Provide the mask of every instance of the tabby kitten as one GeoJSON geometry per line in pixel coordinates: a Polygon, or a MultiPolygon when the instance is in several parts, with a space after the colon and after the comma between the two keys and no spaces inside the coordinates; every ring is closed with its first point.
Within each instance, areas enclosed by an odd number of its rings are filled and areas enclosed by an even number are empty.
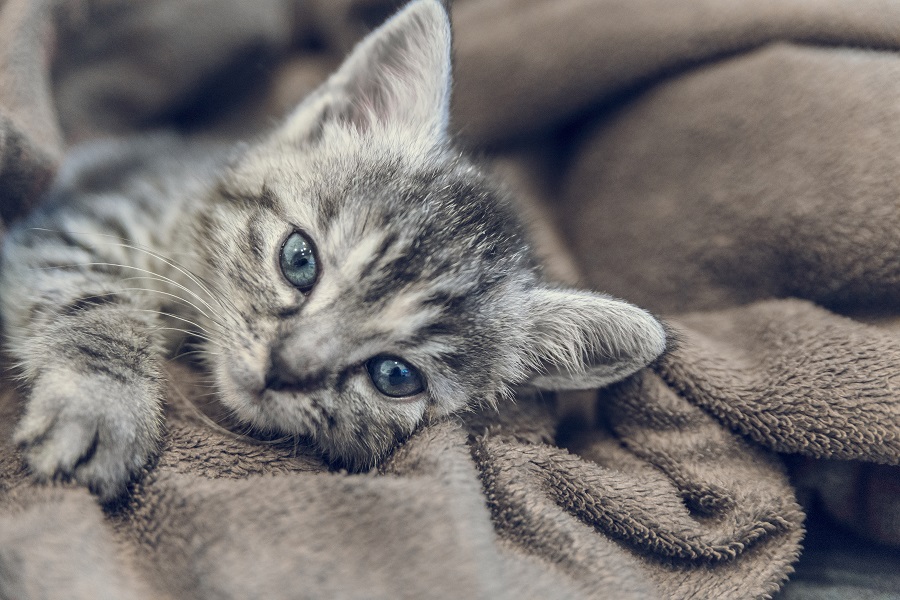
{"type": "Polygon", "coordinates": [[[75,151],[43,206],[4,240],[0,305],[10,348],[28,385],[27,405],[15,435],[30,469],[40,480],[71,476],[106,499],[117,497],[154,452],[161,437],[162,365],[182,331],[201,339],[205,361],[223,404],[254,430],[302,436],[333,462],[355,470],[371,467],[420,424],[472,406],[491,405],[523,382],[545,389],[597,387],[633,373],[663,352],[666,337],[660,324],[643,310],[603,295],[543,283],[513,208],[476,166],[452,148],[447,137],[451,36],[448,16],[438,0],[416,0],[362,41],[336,73],[267,138],[241,149],[222,148],[165,136],[95,144],[75,151]]]}

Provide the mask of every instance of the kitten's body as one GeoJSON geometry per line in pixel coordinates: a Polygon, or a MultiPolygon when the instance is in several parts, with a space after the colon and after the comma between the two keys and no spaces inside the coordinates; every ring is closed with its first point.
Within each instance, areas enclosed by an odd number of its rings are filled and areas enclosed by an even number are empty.
{"type": "MultiPolygon", "coordinates": [[[[93,146],[64,170],[47,203],[6,239],[0,297],[11,350],[19,361],[31,394],[17,436],[37,476],[73,475],[107,497],[115,496],[151,455],[161,433],[161,365],[171,333],[189,329],[203,340],[206,361],[222,401],[236,417],[258,429],[302,435],[333,460],[355,468],[370,466],[422,422],[479,404],[492,404],[515,384],[527,382],[554,389],[603,385],[635,371],[660,354],[666,341],[659,323],[638,308],[600,295],[543,284],[513,210],[479,170],[452,148],[445,135],[449,92],[449,21],[437,0],[418,0],[359,45],[341,69],[270,137],[239,152],[165,136],[93,146]],[[298,234],[313,249],[315,277],[301,285],[285,268],[286,245],[298,234]],[[422,385],[401,395],[385,391],[371,366],[388,360],[415,373],[422,385]]],[[[407,384],[396,369],[386,381],[407,384]]]]}

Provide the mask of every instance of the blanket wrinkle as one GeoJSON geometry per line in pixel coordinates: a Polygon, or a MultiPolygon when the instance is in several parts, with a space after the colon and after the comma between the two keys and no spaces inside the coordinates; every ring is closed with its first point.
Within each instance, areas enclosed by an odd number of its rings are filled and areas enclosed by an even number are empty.
{"type": "Polygon", "coordinates": [[[503,576],[506,572],[528,570],[498,551],[462,430],[451,422],[419,433],[394,455],[381,476],[304,473],[203,480],[161,469],[137,487],[132,505],[122,516],[130,535],[136,535],[161,574],[166,592],[181,598],[296,597],[289,581],[316,586],[305,591],[316,597],[470,597],[474,598],[541,597],[563,593],[568,586],[537,571],[526,577],[520,571],[515,582],[503,576]]]}
{"type": "MultiPolygon", "coordinates": [[[[502,476],[509,476],[512,484],[522,485],[522,479],[526,473],[539,480],[535,486],[545,491],[557,504],[571,512],[575,517],[617,539],[665,558],[715,562],[733,559],[765,537],[789,530],[792,524],[776,513],[756,515],[752,522],[737,524],[733,531],[714,531],[708,536],[695,536],[695,523],[675,523],[675,530],[668,530],[668,523],[660,523],[659,514],[660,505],[672,496],[659,493],[656,485],[626,487],[621,481],[610,481],[607,474],[574,456],[558,451],[540,452],[533,447],[516,447],[505,456],[506,462],[491,463],[485,460],[482,465],[490,487],[499,487],[502,476]]],[[[496,445],[487,446],[480,452],[502,453],[496,445]]],[[[677,504],[668,508],[685,513],[684,507],[677,504]]]]}
{"type": "Polygon", "coordinates": [[[0,588],[5,598],[42,598],[62,600],[66,598],[95,598],[99,600],[136,600],[149,597],[149,588],[136,575],[130,560],[123,557],[113,537],[104,525],[94,499],[84,490],[68,490],[69,493],[49,493],[38,495],[28,508],[17,514],[0,516],[0,588]],[[87,578],[82,575],[86,572],[96,573],[95,577],[87,578]]]}
{"type": "Polygon", "coordinates": [[[657,378],[646,374],[617,386],[601,399],[616,437],[591,428],[571,448],[575,455],[540,442],[548,433],[535,435],[535,424],[544,423],[548,430],[555,420],[551,407],[537,403],[516,405],[515,410],[505,411],[487,434],[475,438],[473,452],[480,469],[497,528],[510,540],[533,547],[536,540],[551,540],[543,550],[569,569],[591,571],[578,557],[592,555],[578,545],[572,553],[550,547],[569,548],[581,527],[588,526],[631,548],[635,556],[653,556],[666,576],[659,577],[668,593],[673,593],[676,580],[684,595],[689,588],[702,595],[711,578],[707,571],[701,579],[683,579],[678,564],[723,564],[722,572],[731,574],[729,563],[766,545],[771,567],[776,564],[787,571],[799,552],[803,515],[792,494],[783,469],[773,457],[751,448],[723,429],[710,417],[675,394],[657,378]],[[649,412],[659,415],[653,432],[644,427],[649,412]],[[693,474],[692,484],[680,486],[678,472],[693,474]],[[551,509],[560,515],[553,522],[547,519],[551,509]],[[539,496],[546,504],[534,505],[539,496]],[[529,417],[519,418],[518,410],[529,417]],[[571,522],[560,532],[561,524],[571,522]]]}
{"type": "Polygon", "coordinates": [[[658,371],[668,383],[736,429],[768,447],[781,451],[816,456],[900,464],[900,414],[897,410],[898,373],[894,358],[900,351],[900,339],[894,334],[841,317],[800,300],[775,300],[721,312],[682,316],[684,344],[661,362],[658,371]],[[736,338],[743,342],[738,348],[733,344],[736,338]]]}
{"type": "Polygon", "coordinates": [[[900,67],[893,56],[882,52],[812,48],[778,45],[728,60],[657,86],[609,118],[599,118],[583,138],[565,180],[560,214],[578,215],[561,223],[590,282],[667,315],[732,307],[770,298],[797,296],[839,311],[890,310],[900,298],[900,249],[895,235],[900,219],[894,196],[900,146],[900,111],[893,103],[872,101],[895,93],[900,67]],[[584,260],[600,252],[604,260],[584,260]]]}
{"type": "MultiPolygon", "coordinates": [[[[119,506],[102,507],[72,482],[31,482],[11,438],[21,405],[14,383],[0,384],[0,597],[157,599],[280,598],[762,598],[855,597],[896,592],[900,467],[900,412],[897,395],[900,280],[896,186],[900,172],[899,62],[900,8],[887,0],[691,1],[672,3],[661,0],[460,0],[453,5],[456,65],[453,126],[505,179],[513,197],[519,197],[551,279],[584,284],[647,307],[668,319],[682,342],[652,367],[598,393],[551,398],[522,392],[514,403],[423,426],[371,474],[337,472],[299,439],[253,440],[229,430],[197,372],[174,363],[168,370],[167,432],[159,454],[119,506]]],[[[350,46],[401,2],[397,0],[266,0],[262,2],[67,0],[47,5],[40,0],[0,0],[0,112],[0,215],[7,220],[25,212],[53,174],[64,143],[163,125],[216,137],[255,134],[316,86],[350,46]]]]}
{"type": "Polygon", "coordinates": [[[628,0],[543,0],[522,5],[514,0],[460,3],[454,21],[457,33],[458,93],[455,100],[460,129],[467,140],[479,146],[505,144],[557,128],[569,120],[607,106],[653,83],[777,41],[896,50],[900,45],[900,8],[886,0],[859,1],[849,8],[847,2],[831,0],[702,1],[674,4],[665,0],[643,0],[638,7],[628,0]]]}
{"type": "MultiPolygon", "coordinates": [[[[644,572],[658,583],[661,597],[681,597],[704,596],[711,590],[718,589],[719,597],[758,597],[774,590],[789,570],[785,565],[795,560],[800,532],[793,524],[762,526],[745,538],[746,546],[728,535],[699,542],[695,537],[696,526],[687,526],[681,531],[659,534],[659,522],[652,518],[667,519],[680,508],[666,492],[665,478],[657,474],[642,486],[627,474],[611,470],[593,481],[580,481],[558,467],[570,461],[585,465],[570,455],[563,461],[544,461],[540,455],[545,448],[515,444],[503,449],[499,441],[485,443],[479,452],[494,454],[492,462],[480,461],[486,487],[494,491],[488,497],[499,534],[552,558],[578,578],[592,583],[591,589],[629,589],[620,580],[611,588],[611,582],[594,574],[599,565],[610,564],[612,557],[602,555],[610,550],[590,533],[594,530],[604,531],[612,538],[626,538],[632,548],[625,555],[640,560],[646,569],[648,556],[655,556],[654,567],[644,572]],[[781,573],[756,589],[728,590],[729,582],[734,576],[735,568],[749,565],[781,573]],[[748,555],[771,552],[764,564],[753,560],[734,562],[728,554],[737,550],[748,555]],[[783,555],[783,544],[762,542],[766,537],[770,541],[786,531],[793,540],[793,554],[783,555]],[[632,510],[651,518],[647,526],[620,518],[623,512],[632,516],[632,510]],[[537,478],[530,493],[517,492],[528,475],[537,478]],[[721,561],[710,560],[708,566],[698,570],[696,562],[672,560],[678,556],[699,558],[702,565],[711,558],[721,561]],[[617,499],[635,502],[622,511],[617,499]],[[603,510],[616,515],[616,519],[605,520],[603,510]],[[537,503],[536,487],[547,500],[537,503]],[[549,519],[550,510],[558,513],[555,519],[549,519]],[[580,494],[583,489],[591,490],[587,497],[580,494]],[[582,485],[575,490],[566,484],[582,485]],[[672,554],[668,561],[661,558],[672,554]],[[592,489],[590,483],[600,484],[592,489]]],[[[759,581],[752,576],[746,580],[759,581]]]]}
{"type": "Polygon", "coordinates": [[[616,386],[605,400],[610,426],[626,448],[661,472],[678,491],[682,502],[682,515],[696,521],[676,530],[689,539],[694,536],[698,527],[710,529],[709,541],[702,539],[690,539],[690,544],[704,544],[690,550],[710,561],[732,559],[766,536],[797,535],[803,517],[790,492],[783,469],[773,457],[750,447],[724,430],[708,415],[672,391],[659,377],[648,372],[616,386]],[[651,428],[644,426],[648,413],[664,413],[680,415],[678,425],[661,425],[651,428]]]}

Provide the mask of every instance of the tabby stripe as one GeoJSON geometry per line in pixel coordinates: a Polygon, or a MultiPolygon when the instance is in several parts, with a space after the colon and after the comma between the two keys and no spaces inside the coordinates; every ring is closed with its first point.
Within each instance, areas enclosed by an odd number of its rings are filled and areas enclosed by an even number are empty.
{"type": "Polygon", "coordinates": [[[264,184],[260,195],[254,204],[261,208],[280,215],[279,209],[279,204],[277,196],[268,186],[264,184]]]}
{"type": "Polygon", "coordinates": [[[90,361],[86,363],[86,366],[95,372],[104,374],[122,384],[127,384],[134,379],[128,375],[135,375],[135,372],[130,370],[124,373],[116,369],[111,368],[107,363],[98,359],[97,361],[90,361]]]}
{"type": "Polygon", "coordinates": [[[77,248],[92,256],[96,256],[96,250],[94,247],[87,244],[70,233],[63,230],[42,230],[40,233],[48,235],[57,239],[67,246],[77,248]]]}
{"type": "Polygon", "coordinates": [[[263,240],[256,224],[255,220],[252,220],[248,229],[248,238],[247,236],[248,249],[261,261],[265,259],[265,252],[263,240]]]}
{"type": "Polygon", "coordinates": [[[269,211],[283,218],[284,214],[281,209],[281,205],[277,196],[267,185],[263,185],[261,191],[258,195],[252,195],[236,192],[228,187],[225,183],[220,183],[216,189],[216,195],[229,202],[241,205],[247,208],[269,211]]]}
{"type": "Polygon", "coordinates": [[[360,281],[369,277],[376,265],[378,265],[392,245],[396,242],[399,236],[397,232],[392,232],[386,236],[377,250],[373,253],[369,262],[362,270],[359,276],[360,281]]]}
{"type": "Polygon", "coordinates": [[[345,391],[351,375],[356,366],[352,366],[341,370],[336,379],[335,386],[336,390],[339,394],[343,394],[345,391]]]}
{"type": "Polygon", "coordinates": [[[99,217],[98,222],[102,227],[103,229],[119,238],[123,241],[127,241],[131,239],[128,229],[125,226],[120,220],[106,215],[96,215],[99,217]]]}
{"type": "Polygon", "coordinates": [[[110,293],[108,294],[101,294],[79,298],[72,301],[64,305],[59,309],[59,313],[64,316],[70,316],[77,313],[81,313],[87,310],[104,306],[121,303],[122,299],[117,293],[110,293]]]}
{"type": "Polygon", "coordinates": [[[382,279],[371,286],[367,291],[363,298],[366,303],[374,303],[387,297],[393,292],[400,288],[420,279],[423,274],[410,266],[408,259],[405,255],[391,261],[382,271],[382,279]]]}

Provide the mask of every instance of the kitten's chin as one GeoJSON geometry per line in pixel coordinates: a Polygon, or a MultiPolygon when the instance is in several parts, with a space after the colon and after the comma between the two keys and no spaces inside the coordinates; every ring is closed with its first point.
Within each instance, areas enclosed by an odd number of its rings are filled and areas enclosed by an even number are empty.
{"type": "MultiPolygon", "coordinates": [[[[271,414],[271,410],[266,405],[266,389],[262,377],[255,378],[249,373],[235,372],[223,364],[219,364],[214,371],[219,398],[223,406],[230,411],[234,418],[242,423],[248,424],[260,430],[267,431],[284,432],[284,426],[276,421],[271,414]]],[[[298,431],[288,433],[304,433],[298,431]]]]}
{"type": "Polygon", "coordinates": [[[291,390],[275,390],[267,388],[262,378],[244,377],[224,368],[217,376],[219,392],[222,403],[238,421],[249,425],[261,432],[315,437],[322,425],[323,415],[319,412],[310,409],[316,402],[304,394],[291,390]]]}

